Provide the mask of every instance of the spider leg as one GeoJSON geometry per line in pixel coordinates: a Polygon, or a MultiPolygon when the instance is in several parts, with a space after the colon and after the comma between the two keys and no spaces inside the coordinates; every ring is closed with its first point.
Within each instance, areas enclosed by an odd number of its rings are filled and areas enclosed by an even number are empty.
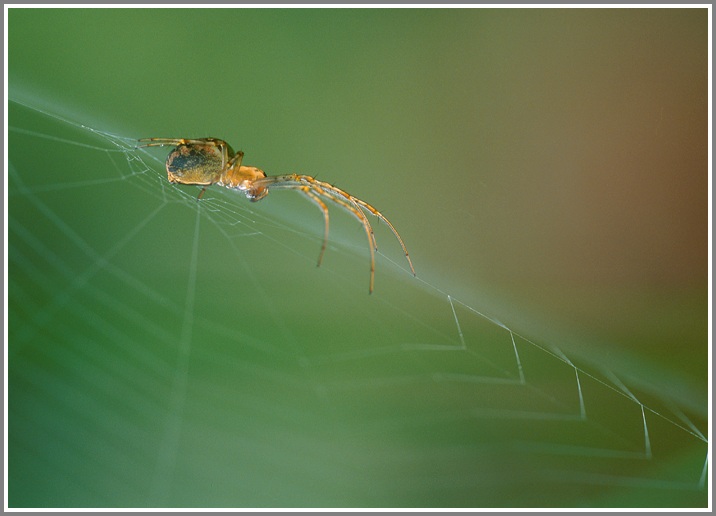
{"type": "Polygon", "coordinates": [[[412,273],[416,277],[416,273],[406,247],[402,239],[395,228],[389,220],[381,213],[371,205],[359,199],[355,198],[351,196],[351,198],[354,202],[368,210],[372,214],[387,224],[400,244],[408,262],[412,273]]]}
{"type": "MultiPolygon", "coordinates": [[[[307,184],[307,188],[332,201],[347,210],[359,221],[365,230],[369,245],[370,257],[370,273],[369,294],[372,293],[374,287],[375,265],[375,237],[370,223],[363,212],[352,202],[345,202],[339,197],[344,197],[342,190],[338,189],[327,183],[321,182],[310,176],[299,176],[300,179],[307,184]]],[[[349,196],[347,200],[351,201],[349,196]]]]}
{"type": "Polygon", "coordinates": [[[172,145],[176,146],[184,144],[212,144],[216,146],[220,146],[220,141],[226,145],[226,143],[220,140],[212,139],[196,139],[174,138],[163,138],[159,137],[157,138],[144,138],[137,140],[140,142],[149,142],[139,146],[140,147],[163,146],[172,145]]]}
{"type": "MultiPolygon", "coordinates": [[[[402,239],[393,225],[384,215],[371,205],[351,195],[337,187],[311,178],[315,183],[319,184],[321,188],[326,190],[345,199],[353,205],[357,211],[359,211],[363,218],[369,225],[373,234],[372,227],[367,221],[364,214],[359,208],[359,206],[364,208],[370,212],[370,213],[386,223],[391,230],[401,246],[409,265],[412,274],[416,276],[414,268],[406,247],[402,239]]],[[[335,201],[354,211],[343,202],[335,201]]],[[[377,251],[377,246],[373,235],[373,242],[377,251]]],[[[301,176],[307,178],[311,176],[301,176]]]]}
{"type": "Polygon", "coordinates": [[[239,151],[229,161],[229,145],[223,140],[215,138],[201,138],[197,139],[175,138],[144,138],[137,140],[140,142],[149,142],[138,146],[139,147],[165,146],[170,145],[176,146],[183,145],[208,145],[220,148],[222,155],[222,169],[225,169],[227,164],[234,160],[239,154],[239,166],[243,157],[243,152],[239,151]]]}
{"type": "MultiPolygon", "coordinates": [[[[322,196],[349,211],[361,224],[364,228],[368,239],[370,254],[370,274],[369,293],[373,292],[374,282],[375,261],[374,252],[374,238],[370,224],[363,212],[351,202],[344,201],[339,197],[346,197],[338,192],[329,191],[329,186],[332,190],[331,185],[316,180],[310,176],[291,174],[279,176],[271,176],[254,181],[254,186],[269,188],[284,188],[301,190],[304,194],[312,194],[308,197],[323,210],[325,205],[319,197],[322,196]]],[[[326,222],[325,237],[328,233],[327,208],[324,214],[326,222]]],[[[322,259],[323,249],[321,253],[322,259]]]]}
{"type": "Polygon", "coordinates": [[[244,152],[240,150],[236,152],[236,153],[228,162],[228,168],[234,168],[232,167],[240,168],[244,156],[244,152]]]}
{"type": "MultiPolygon", "coordinates": [[[[328,199],[354,214],[358,217],[362,224],[368,226],[370,233],[370,246],[372,242],[373,249],[377,250],[377,245],[373,229],[364,213],[360,209],[358,205],[343,191],[327,183],[322,183],[312,178],[315,182],[309,182],[314,190],[328,199]],[[340,194],[345,194],[340,196],[340,194]]],[[[305,179],[311,176],[301,176],[305,179]]]]}
{"type": "MultiPolygon", "coordinates": [[[[319,197],[327,199],[344,208],[356,218],[364,228],[368,239],[371,258],[370,283],[370,294],[373,290],[375,265],[375,251],[377,247],[374,233],[372,227],[365,214],[364,209],[386,223],[398,241],[405,255],[412,273],[416,275],[414,268],[406,247],[401,237],[390,221],[373,206],[351,195],[339,188],[306,175],[289,174],[280,176],[271,176],[254,181],[253,185],[268,188],[287,188],[300,190],[322,209],[326,206],[319,197]],[[317,202],[321,201],[323,207],[317,202]]],[[[327,211],[323,211],[326,218],[326,239],[328,234],[327,211]]]]}
{"type": "Polygon", "coordinates": [[[306,186],[302,187],[297,187],[313,202],[315,203],[322,212],[324,217],[324,236],[321,249],[318,260],[317,266],[320,267],[326,249],[329,232],[329,213],[326,204],[316,195],[311,192],[309,187],[306,186]]]}
{"type": "Polygon", "coordinates": [[[204,144],[213,145],[219,147],[228,147],[228,144],[223,140],[216,138],[201,138],[197,139],[177,138],[171,138],[156,137],[152,138],[142,138],[137,141],[142,142],[150,142],[140,146],[140,147],[173,145],[190,144],[204,144]]]}
{"type": "Polygon", "coordinates": [[[319,196],[321,195],[343,207],[357,219],[365,229],[368,240],[371,259],[370,274],[369,293],[372,293],[374,285],[374,279],[375,265],[374,250],[371,244],[374,239],[369,221],[362,212],[325,191],[319,188],[312,187],[305,184],[294,185],[274,183],[273,187],[295,189],[302,192],[320,208],[324,215],[325,224],[324,239],[318,262],[318,266],[320,266],[326,247],[329,231],[329,213],[326,205],[319,196]]]}
{"type": "Polygon", "coordinates": [[[177,145],[181,144],[184,140],[180,139],[164,138],[144,138],[137,140],[140,142],[150,142],[137,146],[140,147],[162,146],[169,145],[177,145]]]}

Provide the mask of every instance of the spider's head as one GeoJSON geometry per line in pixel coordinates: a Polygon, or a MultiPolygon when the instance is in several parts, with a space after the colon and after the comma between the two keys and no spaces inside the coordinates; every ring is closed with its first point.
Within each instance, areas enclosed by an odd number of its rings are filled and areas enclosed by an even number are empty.
{"type": "Polygon", "coordinates": [[[245,195],[250,201],[255,202],[260,200],[268,194],[268,189],[266,185],[261,184],[260,180],[266,178],[265,172],[257,167],[241,166],[240,169],[240,173],[243,179],[239,185],[239,189],[244,191],[245,195]]]}

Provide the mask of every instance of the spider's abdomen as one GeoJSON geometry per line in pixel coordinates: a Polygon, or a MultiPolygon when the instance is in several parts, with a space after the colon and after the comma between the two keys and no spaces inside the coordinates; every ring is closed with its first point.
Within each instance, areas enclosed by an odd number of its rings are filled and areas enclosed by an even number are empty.
{"type": "MultiPolygon", "coordinates": [[[[224,163],[221,149],[213,145],[204,145],[193,144],[189,145],[179,145],[169,154],[166,160],[166,165],[169,181],[185,184],[209,185],[218,181],[223,171],[224,163]]],[[[229,149],[229,158],[233,155],[233,151],[229,149]]]]}

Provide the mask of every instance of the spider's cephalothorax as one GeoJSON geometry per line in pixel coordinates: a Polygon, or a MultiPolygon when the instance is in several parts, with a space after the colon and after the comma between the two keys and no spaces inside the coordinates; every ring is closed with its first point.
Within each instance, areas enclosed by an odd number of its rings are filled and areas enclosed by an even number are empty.
{"type": "Polygon", "coordinates": [[[312,176],[293,174],[274,176],[267,176],[261,169],[242,165],[243,151],[235,152],[225,141],[215,138],[186,139],[164,138],[149,138],[139,140],[145,147],[171,145],[176,146],[166,159],[166,168],[169,182],[204,186],[198,197],[200,199],[208,186],[215,184],[243,192],[250,201],[258,201],[265,197],[271,188],[286,188],[300,191],[320,209],[325,221],[323,242],[318,261],[319,267],[328,242],[329,220],[328,210],[324,200],[331,201],[351,213],[362,225],[368,237],[371,261],[369,293],[373,291],[375,260],[374,254],[377,247],[374,234],[365,212],[372,214],[385,222],[398,240],[409,264],[411,272],[416,275],[406,248],[396,229],[379,211],[369,204],[330,184],[316,179],[312,176]]]}
{"type": "Polygon", "coordinates": [[[247,198],[253,202],[260,200],[268,194],[268,188],[257,183],[258,180],[263,179],[267,177],[264,171],[256,167],[237,165],[226,169],[216,184],[241,191],[245,194],[247,198]]]}

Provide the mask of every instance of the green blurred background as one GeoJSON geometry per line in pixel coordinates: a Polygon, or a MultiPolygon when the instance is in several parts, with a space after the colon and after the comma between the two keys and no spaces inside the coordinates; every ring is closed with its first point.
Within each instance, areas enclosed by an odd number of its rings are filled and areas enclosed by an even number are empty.
{"type": "Polygon", "coordinates": [[[708,371],[708,154],[707,9],[33,9],[11,8],[8,14],[9,149],[8,503],[10,507],[561,506],[706,506],[707,492],[699,483],[706,454],[708,371]],[[408,275],[398,245],[384,225],[375,224],[379,247],[375,292],[368,297],[368,252],[360,226],[334,206],[331,211],[331,241],[321,268],[315,267],[323,227],[317,209],[293,192],[276,192],[254,206],[232,192],[212,188],[200,206],[194,201],[198,188],[168,186],[162,167],[168,149],[132,150],[130,138],[219,136],[246,153],[245,162],[273,174],[306,173],[335,184],[378,207],[399,229],[416,266],[418,280],[408,275]],[[582,418],[574,370],[561,353],[578,368],[586,419],[582,418]],[[124,136],[116,141],[95,134],[79,124],[124,136]],[[518,334],[513,345],[508,331],[475,312],[488,314],[518,334]],[[627,392],[644,404],[649,431],[646,451],[641,407],[627,392]]]}

